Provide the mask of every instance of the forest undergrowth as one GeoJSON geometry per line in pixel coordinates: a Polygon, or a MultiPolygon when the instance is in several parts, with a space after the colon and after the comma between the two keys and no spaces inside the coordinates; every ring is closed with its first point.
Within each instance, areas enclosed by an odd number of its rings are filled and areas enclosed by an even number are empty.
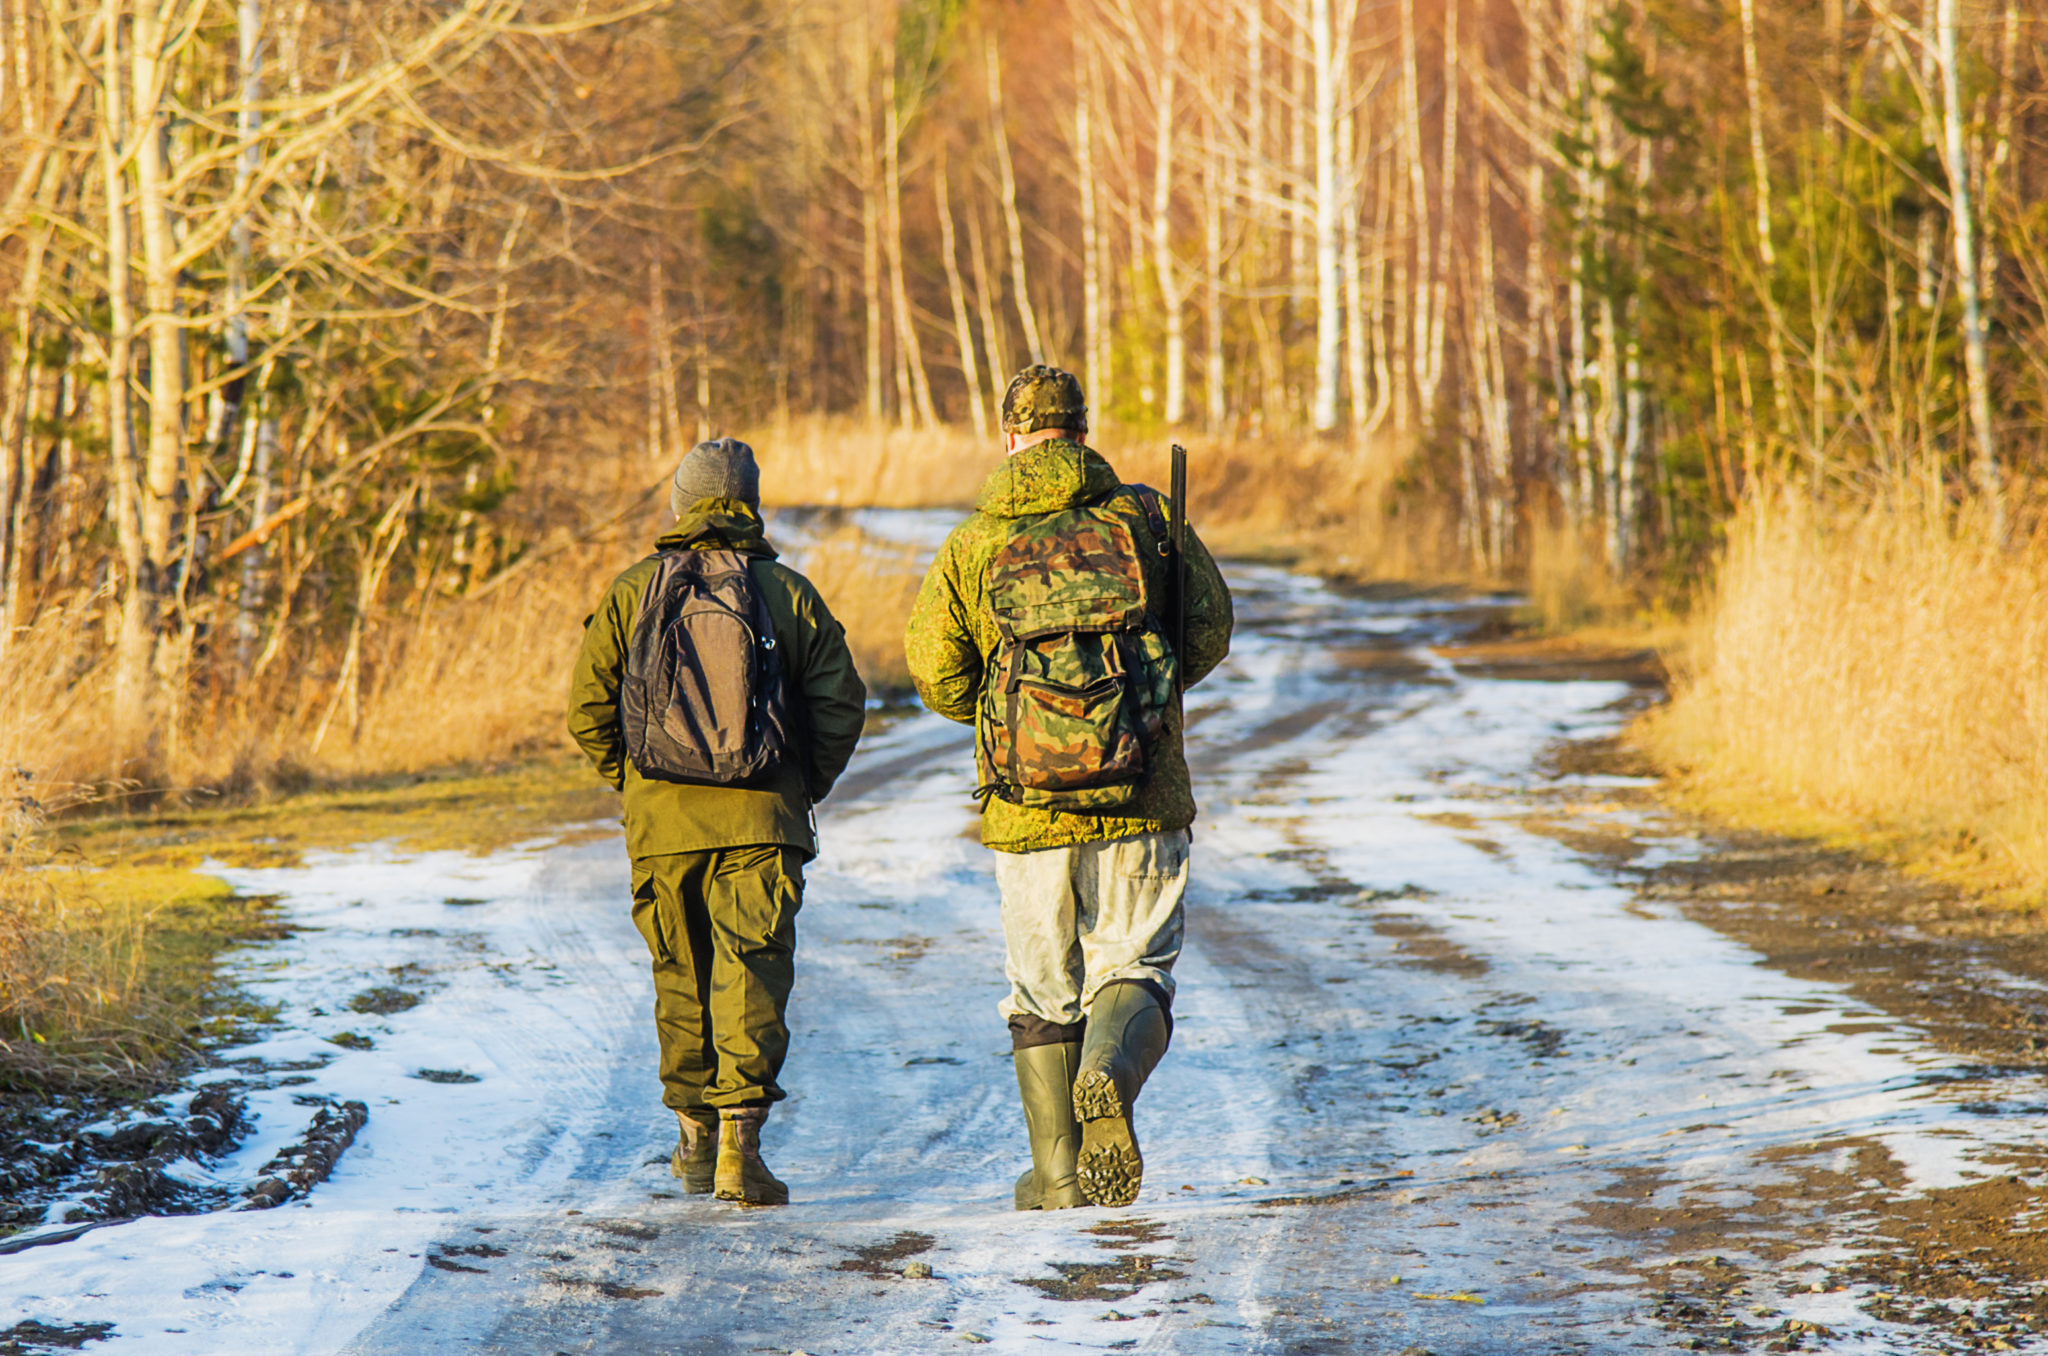
{"type": "Polygon", "coordinates": [[[1923,477],[1898,477],[1838,499],[1782,488],[1748,501],[1729,523],[1723,556],[1691,619],[1683,650],[1672,656],[1673,698],[1637,728],[1645,749],[1674,773],[1681,800],[1724,821],[1837,842],[2025,908],[2048,904],[2048,519],[2017,492],[2002,534],[1973,500],[1958,505],[1945,485],[1923,477]]]}

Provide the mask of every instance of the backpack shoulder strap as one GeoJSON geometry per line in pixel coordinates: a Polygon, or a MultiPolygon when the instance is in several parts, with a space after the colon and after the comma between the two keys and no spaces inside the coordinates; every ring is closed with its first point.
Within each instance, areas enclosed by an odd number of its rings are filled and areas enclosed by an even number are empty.
{"type": "Polygon", "coordinates": [[[1125,484],[1119,492],[1119,497],[1127,495],[1134,500],[1146,519],[1161,558],[1170,555],[1172,547],[1164,496],[1154,488],[1141,484],[1125,484]]]}

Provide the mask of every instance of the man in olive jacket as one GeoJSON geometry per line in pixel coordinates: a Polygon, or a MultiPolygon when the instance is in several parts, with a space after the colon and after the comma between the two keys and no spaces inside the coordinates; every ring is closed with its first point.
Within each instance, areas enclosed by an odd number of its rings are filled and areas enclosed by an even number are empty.
{"type": "Polygon", "coordinates": [[[606,781],[624,792],[624,825],[632,866],[633,918],[652,954],[663,1098],[679,1122],[679,1142],[671,1167],[686,1189],[755,1204],[783,1204],[788,1192],[759,1159],[759,1131],[770,1105],[786,1095],[776,1081],[790,1040],[784,1014],[794,977],[795,919],[801,904],[804,864],[818,852],[811,807],[826,796],[851,756],[863,727],[866,695],[839,625],[809,580],[776,560],[759,515],[758,473],[750,447],[733,439],[701,443],[679,464],[670,495],[677,522],[655,542],[657,552],[720,548],[741,553],[764,597],[804,732],[791,758],[764,783],[748,786],[693,785],[645,778],[627,756],[619,712],[620,688],[634,626],[659,562],[650,556],[618,575],[590,619],[573,676],[568,729],[606,781]]]}
{"type": "MultiPolygon", "coordinates": [[[[1009,1026],[1034,1165],[1016,1184],[1018,1209],[1127,1204],[1137,1196],[1142,1171],[1129,1108],[1171,1037],[1172,966],[1180,953],[1191,824],[1196,813],[1183,746],[1183,714],[1176,703],[1164,713],[1164,730],[1145,748],[1145,777],[1131,802],[1097,814],[1033,807],[990,795],[984,802],[980,837],[995,853],[1011,991],[999,1006],[1009,1026]]],[[[991,562],[1028,519],[1110,501],[1124,486],[1108,461],[1085,445],[1088,413],[1079,381],[1060,369],[1033,365],[1013,379],[1002,407],[1008,461],[983,484],[972,515],[947,538],[923,583],[906,637],[908,664],[924,704],[952,721],[975,723],[1001,637],[985,588],[991,562]]],[[[1190,530],[1186,539],[1186,645],[1178,659],[1186,686],[1200,681],[1226,656],[1233,619],[1228,589],[1208,552],[1190,530]]],[[[1139,514],[1133,529],[1149,598],[1170,597],[1169,564],[1154,526],[1139,514]]]]}

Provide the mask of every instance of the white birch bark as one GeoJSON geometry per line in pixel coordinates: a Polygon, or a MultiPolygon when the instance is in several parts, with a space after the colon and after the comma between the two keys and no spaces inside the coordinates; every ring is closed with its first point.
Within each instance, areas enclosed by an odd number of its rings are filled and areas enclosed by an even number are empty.
{"type": "Polygon", "coordinates": [[[1344,330],[1344,363],[1351,423],[1354,430],[1364,431],[1368,425],[1371,399],[1368,374],[1368,321],[1365,309],[1360,246],[1361,178],[1356,153],[1356,126],[1360,113],[1352,108],[1353,90],[1351,63],[1348,56],[1340,61],[1340,104],[1338,154],[1347,187],[1340,216],[1341,271],[1346,322],[1344,330]]]}
{"type": "Polygon", "coordinates": [[[1082,237],[1084,381],[1091,400],[1098,400],[1105,389],[1104,349],[1106,342],[1103,323],[1098,190],[1094,146],[1093,110],[1098,56],[1077,31],[1075,44],[1086,49],[1079,67],[1081,75],[1077,83],[1075,111],[1075,148],[1082,237]]]}
{"type": "Polygon", "coordinates": [[[164,108],[167,75],[165,45],[169,38],[162,13],[145,0],[133,18],[132,122],[137,214],[143,257],[143,312],[138,325],[146,334],[150,358],[149,431],[146,449],[142,522],[150,590],[162,591],[173,559],[184,448],[184,371],[183,332],[178,311],[178,283],[167,180],[169,174],[164,108]]]}
{"type": "Polygon", "coordinates": [[[914,409],[916,422],[930,428],[938,423],[922,351],[909,301],[904,259],[901,195],[902,175],[901,157],[902,121],[892,52],[885,60],[883,83],[884,116],[885,243],[888,255],[893,323],[897,338],[898,371],[907,390],[901,393],[899,416],[907,427],[912,425],[914,409]]]}
{"type": "Polygon", "coordinates": [[[1227,419],[1226,366],[1224,336],[1225,313],[1222,292],[1223,207],[1219,149],[1212,132],[1204,157],[1202,171],[1204,284],[1204,391],[1207,427],[1220,431],[1227,419]]]}
{"type": "Polygon", "coordinates": [[[957,256],[955,221],[950,203],[949,176],[945,153],[945,141],[940,139],[934,173],[936,207],[941,231],[941,248],[963,377],[967,392],[971,422],[978,437],[988,434],[988,413],[984,400],[975,343],[957,256]]]}
{"type": "Polygon", "coordinates": [[[1958,0],[1938,0],[1938,56],[1943,98],[1943,153],[1951,203],[1952,238],[1963,317],[1965,369],[1972,440],[1972,478],[1992,515],[1994,534],[2004,537],[2004,505],[1989,391],[1988,347],[1986,341],[1976,223],[1972,208],[1971,173],[1964,137],[1965,125],[1960,86],[1958,0]]]}
{"type": "Polygon", "coordinates": [[[858,36],[860,56],[855,84],[855,103],[860,126],[857,144],[861,160],[859,180],[862,240],[861,275],[864,315],[864,367],[866,411],[870,422],[880,423],[886,414],[883,381],[883,328],[881,294],[881,212],[878,200],[880,171],[877,154],[873,100],[873,46],[867,3],[863,0],[858,36]]]}
{"type": "Polygon", "coordinates": [[[1783,335],[1784,325],[1776,294],[1777,264],[1771,219],[1773,196],[1770,168],[1763,137],[1762,84],[1756,38],[1756,0],[1739,0],[1745,91],[1749,129],[1749,145],[1755,189],[1755,228],[1767,325],[1766,346],[1771,368],[1774,405],[1783,436],[1797,438],[1798,434],[1790,397],[1792,383],[1783,335]]]}
{"type": "Polygon", "coordinates": [[[1007,132],[1002,91],[1000,58],[993,34],[983,37],[992,133],[997,159],[1014,300],[1032,363],[1045,363],[1045,349],[1029,290],[1021,220],[1018,208],[1016,180],[1007,132]]]}
{"type": "Polygon", "coordinates": [[[1459,119],[1461,86],[1458,0],[1447,0],[1444,23],[1442,142],[1439,156],[1436,237],[1430,256],[1431,266],[1426,279],[1418,276],[1418,286],[1427,285],[1427,301],[1421,313],[1428,324],[1427,338],[1421,348],[1418,375],[1419,398],[1425,421],[1432,416],[1444,373],[1445,353],[1448,340],[1449,274],[1458,161],[1459,119]]]}
{"type": "Polygon", "coordinates": [[[1172,210],[1176,148],[1174,119],[1177,99],[1178,25],[1174,0],[1167,0],[1163,7],[1159,70],[1155,74],[1155,154],[1151,209],[1151,244],[1155,277],[1163,313],[1166,374],[1162,415],[1169,426],[1184,422],[1186,397],[1186,349],[1183,289],[1172,247],[1172,210]]]}
{"type": "Polygon", "coordinates": [[[1337,158],[1340,77],[1332,0],[1311,0],[1310,9],[1314,107],[1315,185],[1316,329],[1314,388],[1311,410],[1311,431],[1320,434],[1334,432],[1338,421],[1338,394],[1342,335],[1341,286],[1340,191],[1337,158]]]}
{"type": "Polygon", "coordinates": [[[154,593],[147,580],[148,561],[142,529],[141,487],[137,473],[130,383],[135,329],[132,299],[130,220],[126,179],[127,118],[120,0],[102,0],[106,31],[99,114],[101,159],[107,210],[107,285],[110,313],[107,396],[113,511],[124,576],[116,645],[115,718],[123,739],[133,744],[144,737],[153,700],[151,657],[155,623],[154,593]]]}
{"type": "Polygon", "coordinates": [[[1013,370],[1009,364],[1004,336],[995,308],[996,281],[988,262],[978,210],[971,207],[966,216],[970,255],[976,284],[977,304],[989,369],[988,374],[992,410],[999,414],[1002,399],[1013,370]]]}

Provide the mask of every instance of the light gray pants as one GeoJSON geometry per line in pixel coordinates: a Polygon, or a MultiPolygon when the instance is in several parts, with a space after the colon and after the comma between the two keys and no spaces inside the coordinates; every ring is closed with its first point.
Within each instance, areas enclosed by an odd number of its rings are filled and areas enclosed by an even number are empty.
{"type": "Polygon", "coordinates": [[[1182,830],[1026,852],[995,854],[1011,992],[998,1007],[1005,1018],[1057,1026],[1079,1024],[1101,986],[1115,980],[1141,980],[1157,986],[1168,1000],[1173,992],[1171,969],[1181,950],[1190,835],[1182,830]]]}

